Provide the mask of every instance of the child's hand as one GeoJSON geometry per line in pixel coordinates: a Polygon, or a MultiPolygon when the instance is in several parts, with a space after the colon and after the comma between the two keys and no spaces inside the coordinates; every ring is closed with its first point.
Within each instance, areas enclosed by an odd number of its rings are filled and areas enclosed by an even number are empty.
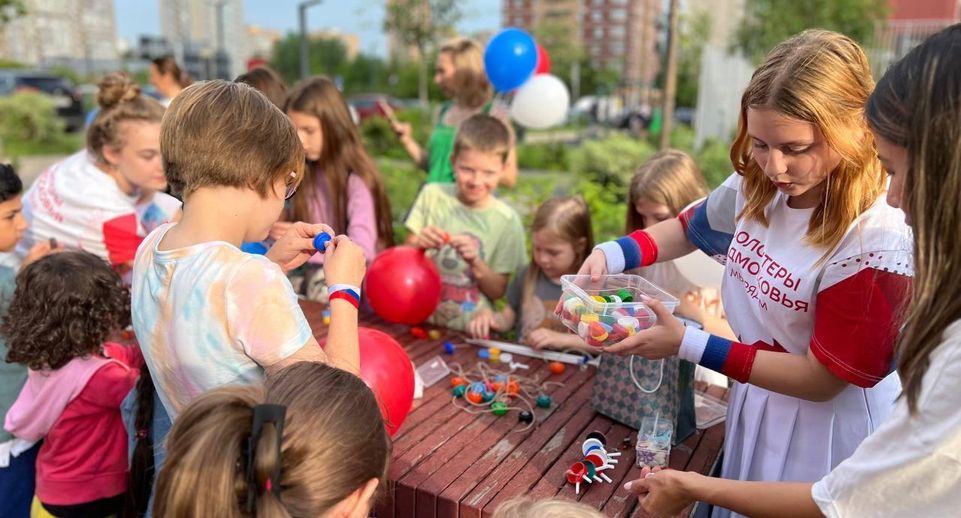
{"type": "Polygon", "coordinates": [[[316,251],[313,246],[313,238],[320,233],[325,232],[332,236],[335,234],[331,227],[323,224],[310,224],[302,222],[292,223],[284,235],[276,241],[266,254],[267,258],[281,266],[285,273],[290,271],[304,264],[316,251]]]}
{"type": "Polygon", "coordinates": [[[489,339],[491,329],[494,327],[494,313],[489,309],[483,309],[477,313],[473,319],[468,323],[468,331],[473,338],[489,339]]]}
{"type": "Polygon", "coordinates": [[[578,275],[584,275],[589,274],[592,281],[598,281],[601,276],[608,274],[606,257],[603,251],[596,248],[588,257],[581,266],[578,272],[578,275]]]}
{"type": "Polygon", "coordinates": [[[363,281],[366,270],[366,259],[361,248],[344,235],[338,235],[328,243],[325,254],[324,267],[325,278],[327,285],[340,284],[347,284],[359,287],[363,281]]]}
{"type": "MultiPolygon", "coordinates": [[[[278,241],[284,237],[293,225],[294,224],[290,222],[280,221],[276,221],[272,226],[269,233],[269,238],[274,241],[278,241]]],[[[335,234],[331,233],[329,234],[332,236],[335,234]]]]}
{"type": "Polygon", "coordinates": [[[538,328],[529,333],[525,339],[526,344],[535,349],[542,349],[551,346],[559,345],[560,340],[564,338],[564,334],[545,328],[538,328]]]}
{"type": "Polygon", "coordinates": [[[64,247],[55,241],[51,240],[44,240],[33,246],[28,252],[22,262],[20,268],[25,268],[30,264],[44,257],[53,253],[58,253],[64,251],[64,247]]]}
{"type": "Polygon", "coordinates": [[[417,236],[416,241],[416,245],[421,248],[429,249],[440,248],[445,244],[452,240],[448,233],[435,226],[426,226],[417,236]]]}
{"type": "Polygon", "coordinates": [[[465,234],[460,234],[450,238],[449,243],[455,250],[468,264],[472,265],[478,258],[479,251],[476,244],[475,240],[471,237],[465,234]]]}

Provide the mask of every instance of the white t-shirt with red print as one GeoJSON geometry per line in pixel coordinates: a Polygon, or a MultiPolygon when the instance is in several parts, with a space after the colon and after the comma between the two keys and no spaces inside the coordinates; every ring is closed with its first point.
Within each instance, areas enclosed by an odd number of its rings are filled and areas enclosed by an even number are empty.
{"type": "Polygon", "coordinates": [[[85,250],[105,259],[115,266],[131,262],[146,233],[141,222],[137,207],[139,197],[127,195],[121,191],[114,180],[95,165],[87,151],[81,151],[53,165],[38,177],[23,197],[24,213],[29,225],[18,247],[18,252],[22,257],[35,243],[52,238],[69,250],[85,250]]]}
{"type": "Polygon", "coordinates": [[[835,375],[849,383],[837,396],[826,402],[807,401],[747,384],[734,383],[726,427],[723,478],[746,480],[817,481],[853,453],[860,443],[890,414],[901,387],[893,368],[893,348],[897,332],[898,307],[907,299],[912,271],[911,254],[912,237],[902,212],[887,205],[883,195],[852,224],[834,251],[810,245],[805,238],[814,209],[795,209],[788,206],[788,195],[778,192],[766,209],[767,226],[754,219],[736,217],[746,205],[739,175],[733,175],[702,204],[681,216],[691,239],[710,255],[724,254],[725,276],[722,286],[722,298],[727,318],[739,341],[761,349],[801,355],[811,354],[835,375]]]}

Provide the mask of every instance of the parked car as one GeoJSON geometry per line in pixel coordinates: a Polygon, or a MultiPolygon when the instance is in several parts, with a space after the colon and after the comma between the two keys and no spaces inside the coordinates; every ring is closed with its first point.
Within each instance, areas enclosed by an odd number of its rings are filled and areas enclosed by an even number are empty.
{"type": "Polygon", "coordinates": [[[357,113],[359,123],[370,117],[379,117],[386,118],[386,115],[382,109],[378,101],[384,101],[394,110],[400,109],[402,104],[399,100],[389,96],[377,94],[363,94],[348,97],[348,103],[357,113]]]}
{"type": "Polygon", "coordinates": [[[7,96],[22,91],[34,91],[50,96],[54,103],[58,116],[64,120],[67,131],[75,131],[83,128],[84,116],[81,95],[69,80],[47,72],[34,70],[18,69],[10,69],[8,70],[0,70],[0,96],[7,96]]]}

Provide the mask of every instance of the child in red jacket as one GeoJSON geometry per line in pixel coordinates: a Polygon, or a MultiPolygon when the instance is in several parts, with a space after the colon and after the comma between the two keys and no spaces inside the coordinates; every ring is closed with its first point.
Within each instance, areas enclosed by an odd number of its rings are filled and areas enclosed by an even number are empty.
{"type": "Polygon", "coordinates": [[[87,252],[65,252],[46,257],[28,266],[18,275],[16,288],[3,329],[8,341],[7,361],[26,364],[29,369],[26,384],[6,416],[4,427],[15,436],[32,441],[43,440],[37,459],[36,496],[47,512],[59,517],[102,517],[119,513],[127,487],[127,468],[126,433],[121,419],[120,404],[137,379],[143,360],[138,348],[104,342],[110,333],[127,324],[130,316],[129,295],[120,278],[103,260],[87,252]]]}

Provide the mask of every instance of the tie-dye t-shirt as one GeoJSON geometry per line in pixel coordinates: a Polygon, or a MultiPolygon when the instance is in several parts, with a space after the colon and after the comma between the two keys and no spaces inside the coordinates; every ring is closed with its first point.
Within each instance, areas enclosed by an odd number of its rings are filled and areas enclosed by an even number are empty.
{"type": "Polygon", "coordinates": [[[312,334],[290,284],[280,267],[263,256],[247,254],[227,242],[209,242],[178,249],[160,251],[157,247],[164,235],[175,224],[165,224],[149,234],[137,252],[133,270],[132,301],[133,326],[158,394],[171,418],[175,418],[192,399],[205,391],[222,385],[245,384],[263,380],[265,368],[295,353],[309,340],[312,334]]]}

